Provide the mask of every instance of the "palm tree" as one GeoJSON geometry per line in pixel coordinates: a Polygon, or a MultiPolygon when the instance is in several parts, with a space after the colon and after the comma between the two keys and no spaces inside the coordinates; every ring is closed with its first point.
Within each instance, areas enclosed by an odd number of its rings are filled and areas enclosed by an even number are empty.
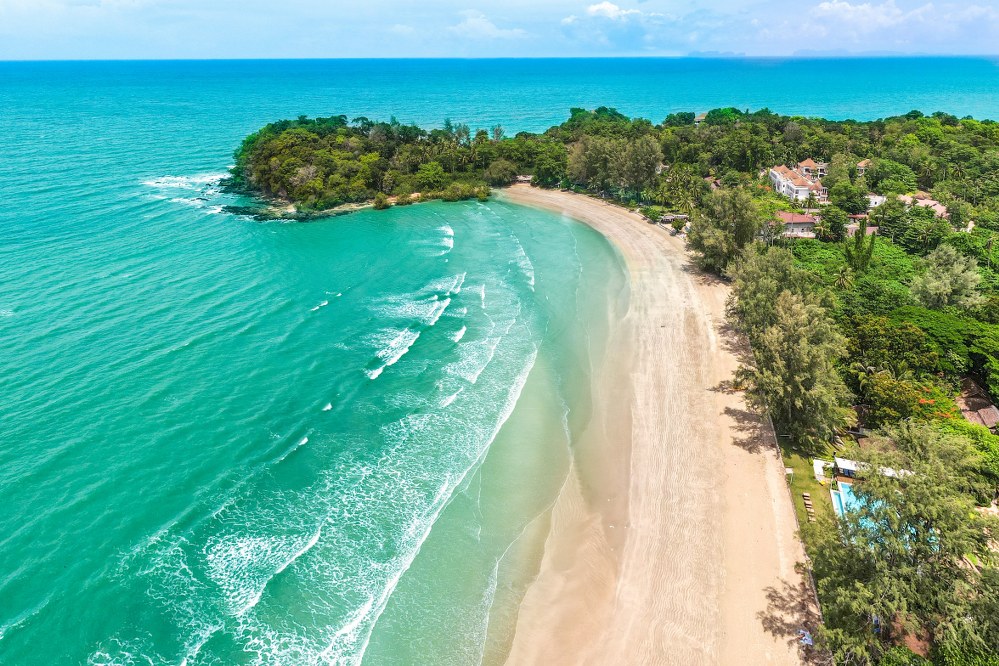
{"type": "Polygon", "coordinates": [[[814,226],[814,233],[817,238],[821,240],[825,240],[828,236],[829,228],[826,226],[824,221],[820,218],[818,222],[814,226]]]}
{"type": "Polygon", "coordinates": [[[853,286],[852,270],[847,266],[842,266],[837,275],[835,282],[836,287],[842,291],[845,291],[849,289],[853,286]]]}
{"type": "Polygon", "coordinates": [[[863,394],[870,383],[871,378],[879,371],[875,366],[869,366],[859,362],[854,362],[849,369],[854,375],[863,394]]]}
{"type": "Polygon", "coordinates": [[[953,178],[958,180],[962,180],[966,174],[965,167],[961,163],[957,162],[950,167],[950,173],[953,178]]]}
{"type": "Polygon", "coordinates": [[[920,170],[920,176],[921,184],[924,189],[928,190],[932,187],[933,181],[933,177],[936,173],[936,169],[934,164],[931,160],[927,159],[921,162],[919,166],[920,170]]]}

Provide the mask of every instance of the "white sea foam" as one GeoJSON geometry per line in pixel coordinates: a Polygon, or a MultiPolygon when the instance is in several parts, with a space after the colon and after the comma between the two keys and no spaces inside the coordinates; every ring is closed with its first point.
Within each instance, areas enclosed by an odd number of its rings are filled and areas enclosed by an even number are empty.
{"type": "Polygon", "coordinates": [[[451,302],[451,298],[447,298],[439,302],[438,306],[431,314],[426,323],[429,326],[434,326],[438,322],[440,318],[447,309],[451,302]]]}
{"type": "Polygon", "coordinates": [[[459,395],[463,389],[459,389],[459,390],[443,399],[439,404],[440,407],[447,407],[451,405],[459,395]]]}
{"type": "Polygon", "coordinates": [[[376,352],[376,357],[382,361],[381,366],[375,369],[365,371],[370,379],[375,379],[388,367],[395,364],[405,355],[420,336],[420,332],[408,328],[397,332],[393,332],[388,335],[394,335],[386,346],[376,352]]]}
{"type": "Polygon", "coordinates": [[[459,347],[462,355],[458,361],[446,365],[443,369],[445,373],[462,378],[474,385],[483,371],[492,359],[501,340],[501,337],[492,337],[481,340],[465,343],[459,347]]]}
{"type": "Polygon", "coordinates": [[[190,176],[168,176],[142,181],[142,184],[159,191],[151,196],[156,199],[162,199],[170,195],[170,202],[203,209],[206,214],[217,214],[223,212],[223,207],[213,200],[220,192],[220,183],[228,175],[223,173],[214,173],[190,176]]]}
{"type": "Polygon", "coordinates": [[[459,293],[466,277],[467,273],[462,273],[448,276],[435,279],[427,283],[420,291],[421,294],[436,294],[449,296],[455,293],[459,293]]]}
{"type": "Polygon", "coordinates": [[[401,559],[401,567],[388,581],[370,618],[366,635],[359,651],[354,653],[348,663],[360,663],[368,646],[371,631],[384,609],[399,580],[412,563],[440,514],[453,495],[454,490],[462,486],[469,473],[478,468],[499,431],[508,419],[520,396],[537,356],[537,350],[535,349],[528,354],[526,362],[510,384],[503,383],[511,387],[507,393],[490,433],[477,442],[476,450],[468,452],[476,454],[472,462],[456,475],[446,474],[447,481],[438,490],[431,504],[431,509],[425,513],[423,520],[417,519],[408,526],[407,535],[413,538],[406,540],[413,545],[401,559]]]}
{"type": "Polygon", "coordinates": [[[320,309],[329,305],[329,301],[328,300],[324,300],[317,304],[316,306],[312,307],[310,311],[314,312],[319,310],[320,309]]]}
{"type": "Polygon", "coordinates": [[[516,256],[515,261],[520,269],[521,273],[527,280],[529,288],[534,292],[535,282],[535,273],[534,266],[530,259],[527,255],[522,245],[515,238],[516,246],[516,256]]]}
{"type": "Polygon", "coordinates": [[[362,604],[334,634],[328,646],[318,655],[325,663],[345,663],[340,661],[337,647],[343,643],[352,643],[356,642],[358,631],[364,621],[372,611],[375,601],[374,597],[369,596],[366,602],[362,604]]]}
{"type": "Polygon", "coordinates": [[[309,442],[309,438],[306,436],[296,442],[296,444],[291,447],[275,460],[275,464],[281,462],[285,459],[292,453],[300,448],[309,442]]]}
{"type": "Polygon", "coordinates": [[[459,342],[464,336],[467,331],[467,326],[463,326],[452,336],[452,340],[456,343],[459,342]]]}
{"type": "Polygon", "coordinates": [[[323,412],[326,412],[332,410],[332,403],[327,403],[322,409],[323,412]]]}
{"type": "MultiPolygon", "coordinates": [[[[146,566],[150,558],[144,555],[138,562],[148,577],[152,608],[167,614],[192,661],[214,663],[213,642],[201,650],[204,633],[222,622],[226,645],[243,649],[250,664],[360,664],[379,617],[448,503],[468,483],[517,401],[537,354],[529,326],[507,336],[518,320],[510,318],[504,288],[490,285],[497,312],[493,347],[464,341],[458,346],[458,356],[468,356],[478,384],[471,390],[463,378],[444,373],[433,396],[441,405],[408,416],[328,449],[331,462],[320,478],[303,487],[297,479],[281,478],[287,468],[268,465],[267,483],[252,482],[225,514],[184,529],[195,545],[187,544],[173,529],[164,539],[178,544],[171,555],[153,553],[154,567],[146,566]],[[280,581],[297,600],[293,619],[281,613],[267,586],[294,562],[293,570],[280,581]],[[375,436],[378,447],[364,447],[375,436]],[[455,399],[465,391],[469,399],[455,399]]],[[[378,359],[386,361],[406,345],[401,327],[386,330],[378,359]]],[[[313,448],[330,445],[324,438],[314,437],[313,448]]],[[[490,579],[484,602],[492,599],[494,581],[490,579]]],[[[469,621],[476,624],[483,619],[477,611],[469,621]]],[[[152,649],[132,654],[157,654],[152,649]]]]}
{"type": "Polygon", "coordinates": [[[228,175],[224,173],[212,173],[190,176],[165,176],[145,181],[141,181],[143,185],[159,189],[183,189],[195,191],[205,190],[205,186],[214,186],[219,184],[228,175]]]}
{"type": "Polygon", "coordinates": [[[0,318],[6,318],[15,316],[15,311],[11,309],[0,309],[0,318]]]}
{"type": "Polygon", "coordinates": [[[240,615],[253,608],[259,600],[268,583],[275,577],[281,573],[316,546],[320,539],[322,534],[322,524],[320,524],[312,536],[301,548],[296,551],[276,569],[271,577],[265,582],[263,587],[252,604],[247,607],[240,615]]]}
{"type": "Polygon", "coordinates": [[[384,300],[383,304],[374,306],[374,311],[380,318],[399,319],[412,321],[427,325],[431,320],[436,321],[442,312],[440,297],[434,293],[433,295],[392,297],[384,300]]]}

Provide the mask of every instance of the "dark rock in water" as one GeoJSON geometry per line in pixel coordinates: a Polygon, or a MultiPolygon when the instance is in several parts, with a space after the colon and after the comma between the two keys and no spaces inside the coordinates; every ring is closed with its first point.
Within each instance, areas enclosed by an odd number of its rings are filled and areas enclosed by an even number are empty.
{"type": "Polygon", "coordinates": [[[227,205],[222,207],[225,213],[239,216],[250,217],[258,221],[268,221],[280,219],[284,219],[284,217],[273,210],[259,206],[245,205],[227,205]]]}

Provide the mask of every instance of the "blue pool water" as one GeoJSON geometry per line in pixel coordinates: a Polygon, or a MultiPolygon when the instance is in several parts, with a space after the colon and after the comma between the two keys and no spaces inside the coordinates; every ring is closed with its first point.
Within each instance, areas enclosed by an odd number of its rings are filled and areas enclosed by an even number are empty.
{"type": "Polygon", "coordinates": [[[837,482],[838,490],[831,490],[831,494],[833,502],[834,510],[839,517],[843,517],[846,512],[855,510],[860,508],[863,504],[859,498],[854,493],[852,489],[852,484],[841,482],[837,482]]]}

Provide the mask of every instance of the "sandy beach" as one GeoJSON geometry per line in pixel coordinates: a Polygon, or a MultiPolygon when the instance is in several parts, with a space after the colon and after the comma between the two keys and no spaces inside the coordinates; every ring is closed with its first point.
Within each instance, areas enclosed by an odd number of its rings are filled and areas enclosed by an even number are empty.
{"type": "Polygon", "coordinates": [[[804,589],[794,565],[804,559],[780,457],[760,421],[746,411],[742,395],[727,388],[736,366],[739,340],[723,326],[727,286],[697,270],[679,238],[623,209],[589,197],[519,185],[503,192],[505,200],[558,212],[594,227],[620,250],[631,278],[627,313],[614,329],[605,368],[595,368],[596,413],[578,448],[576,463],[553,509],[552,526],[537,576],[524,597],[506,664],[800,664],[793,633],[805,621],[781,594],[804,589]]]}

